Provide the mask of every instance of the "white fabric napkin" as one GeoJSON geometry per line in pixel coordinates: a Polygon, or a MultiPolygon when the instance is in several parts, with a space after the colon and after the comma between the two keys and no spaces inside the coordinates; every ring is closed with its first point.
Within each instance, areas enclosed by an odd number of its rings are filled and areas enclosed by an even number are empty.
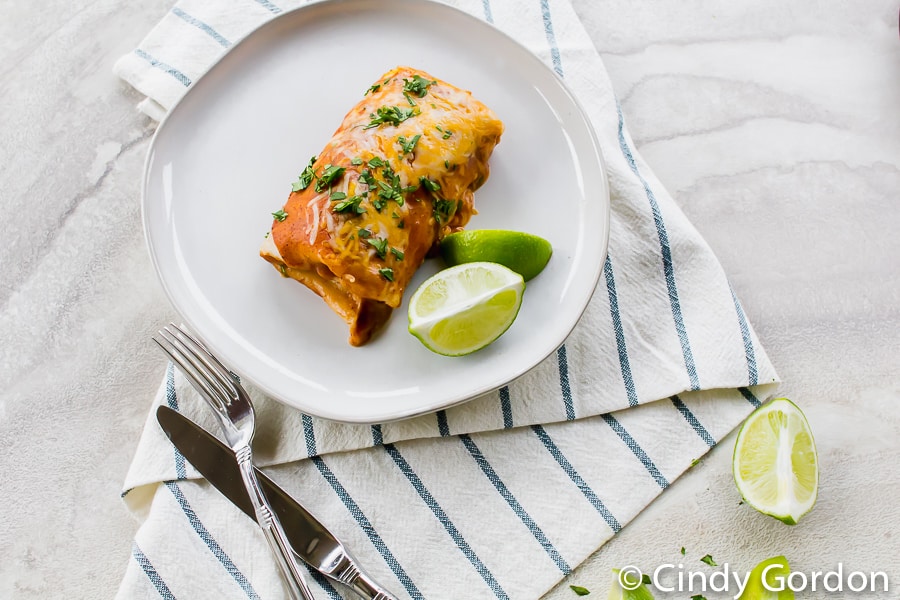
{"type": "MultiPolygon", "coordinates": [[[[623,527],[674,480],[772,393],[778,378],[713,253],[635,151],[601,60],[567,0],[456,0],[455,5],[513,35],[553,68],[581,101],[597,131],[609,171],[612,205],[609,257],[589,308],[565,344],[533,371],[500,390],[436,414],[375,426],[346,425],[312,418],[253,392],[259,416],[254,452],[259,465],[339,536],[376,579],[402,598],[537,599],[623,527]]],[[[125,483],[124,499],[142,521],[118,598],[284,598],[275,562],[255,524],[208,485],[169,443],[155,421],[155,405],[168,404],[215,431],[208,409],[171,366],[155,400],[125,483]]],[[[294,0],[181,0],[135,50],[117,62],[114,72],[147,96],[140,109],[159,119],[220,54],[262,22],[303,3],[294,0]]],[[[313,585],[318,598],[352,597],[317,576],[313,585]]]]}

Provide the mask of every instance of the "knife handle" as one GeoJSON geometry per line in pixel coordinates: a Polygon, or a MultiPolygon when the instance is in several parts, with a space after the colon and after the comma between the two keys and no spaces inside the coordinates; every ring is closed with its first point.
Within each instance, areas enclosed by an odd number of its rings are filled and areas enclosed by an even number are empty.
{"type": "Polygon", "coordinates": [[[281,524],[272,511],[255,474],[248,447],[248,452],[237,454],[237,460],[244,483],[254,507],[256,519],[278,561],[278,564],[292,599],[297,600],[315,600],[306,582],[297,560],[281,524]]]}
{"type": "Polygon", "coordinates": [[[382,588],[365,573],[358,571],[358,575],[350,585],[352,589],[358,593],[367,600],[397,600],[397,598],[382,588]]]}
{"type": "Polygon", "coordinates": [[[329,575],[349,587],[359,595],[366,600],[396,600],[398,599],[380,586],[370,577],[358,567],[354,559],[344,550],[334,570],[329,575]]]}

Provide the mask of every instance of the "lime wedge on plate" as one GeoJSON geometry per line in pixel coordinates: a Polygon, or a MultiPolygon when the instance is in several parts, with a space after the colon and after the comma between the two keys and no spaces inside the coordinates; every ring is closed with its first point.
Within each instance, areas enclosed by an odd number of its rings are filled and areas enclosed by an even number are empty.
{"type": "Polygon", "coordinates": [[[812,509],[816,501],[818,486],[818,461],[813,436],[805,416],[797,406],[786,398],[778,398],[754,411],[743,425],[737,437],[733,459],[733,473],[736,484],[745,501],[759,511],[790,525],[796,524],[800,518],[812,509]]]}
{"type": "Polygon", "coordinates": [[[525,286],[522,276],[499,264],[487,262],[472,262],[442,270],[424,282],[411,297],[408,311],[409,331],[433,352],[449,356],[462,356],[483,348],[498,338],[511,326],[519,311],[525,286]]]}
{"type": "Polygon", "coordinates": [[[635,574],[627,572],[622,572],[618,569],[612,569],[614,577],[608,596],[608,600],[654,600],[654,596],[646,586],[645,584],[635,578],[635,574]]]}
{"type": "Polygon", "coordinates": [[[786,582],[790,573],[790,568],[787,560],[783,555],[760,562],[749,574],[746,585],[738,600],[794,600],[795,596],[794,592],[787,586],[786,582]]]}
{"type": "Polygon", "coordinates": [[[501,264],[520,274],[526,282],[539,274],[547,264],[552,254],[551,244],[546,240],[538,236],[522,232],[505,230],[471,230],[458,232],[445,236],[440,245],[441,256],[447,264],[452,266],[466,263],[487,261],[501,264]]]}

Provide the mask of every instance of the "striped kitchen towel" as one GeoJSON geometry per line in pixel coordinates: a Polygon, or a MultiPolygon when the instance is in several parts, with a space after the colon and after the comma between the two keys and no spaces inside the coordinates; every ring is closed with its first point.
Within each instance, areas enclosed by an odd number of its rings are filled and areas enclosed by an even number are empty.
{"type": "MultiPolygon", "coordinates": [[[[373,576],[403,599],[537,599],[616,533],[698,458],[710,449],[773,392],[777,376],[714,255],[635,151],[602,61],[567,0],[457,0],[451,3],[512,35],[552,67],[579,99],[595,127],[608,166],[612,203],[609,252],[597,290],[581,321],[558,351],[526,375],[495,392],[435,414],[379,425],[345,425],[309,417],[252,391],[260,417],[254,450],[259,465],[339,536],[373,576]]],[[[118,598],[284,598],[276,564],[256,526],[210,487],[169,443],[155,422],[155,405],[167,404],[216,431],[210,412],[170,364],[151,411],[125,483],[124,499],[141,520],[118,598]]],[[[159,119],[225,50],[260,24],[302,3],[295,0],[181,0],[135,50],[118,61],[115,72],[147,96],[140,109],[159,119]]],[[[351,597],[327,581],[315,577],[317,599],[351,597]]]]}

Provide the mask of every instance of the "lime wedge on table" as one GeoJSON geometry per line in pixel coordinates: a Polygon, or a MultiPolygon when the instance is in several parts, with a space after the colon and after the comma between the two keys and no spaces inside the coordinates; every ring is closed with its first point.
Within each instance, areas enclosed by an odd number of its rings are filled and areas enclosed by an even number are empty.
{"type": "Polygon", "coordinates": [[[442,257],[449,266],[482,261],[499,263],[522,275],[526,282],[541,272],[547,264],[552,254],[552,247],[548,241],[538,236],[522,232],[505,230],[486,230],[461,231],[448,235],[441,241],[440,248],[442,257]]]}
{"type": "Polygon", "coordinates": [[[612,569],[614,576],[608,596],[608,600],[654,600],[654,597],[645,584],[635,579],[635,575],[627,572],[623,573],[616,569],[612,569]],[[622,587],[624,582],[627,587],[622,587]]]}
{"type": "Polygon", "coordinates": [[[442,355],[457,356],[469,354],[486,346],[498,338],[511,326],[519,311],[525,286],[522,276],[499,264],[486,262],[476,262],[463,264],[440,271],[422,284],[411,297],[408,311],[409,331],[431,350],[442,355]]]}
{"type": "Polygon", "coordinates": [[[794,600],[795,594],[785,583],[790,573],[790,568],[787,560],[783,555],[760,562],[749,574],[746,585],[738,600],[794,600]],[[765,575],[765,583],[763,580],[765,575]]]}
{"type": "Polygon", "coordinates": [[[818,485],[818,465],[815,445],[811,430],[804,414],[796,405],[786,398],[778,398],[759,408],[745,421],[737,437],[733,459],[733,471],[735,482],[745,501],[759,511],[790,525],[796,524],[801,517],[812,509],[816,501],[818,485]]]}

